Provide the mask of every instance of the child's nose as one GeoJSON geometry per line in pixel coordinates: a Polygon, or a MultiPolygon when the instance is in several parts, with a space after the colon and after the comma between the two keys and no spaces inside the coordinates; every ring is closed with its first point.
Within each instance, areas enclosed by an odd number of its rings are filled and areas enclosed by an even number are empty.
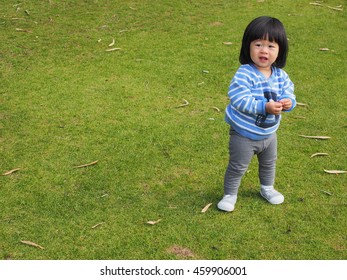
{"type": "Polygon", "coordinates": [[[268,52],[268,48],[265,46],[264,45],[261,49],[262,54],[263,53],[267,53],[268,52]]]}

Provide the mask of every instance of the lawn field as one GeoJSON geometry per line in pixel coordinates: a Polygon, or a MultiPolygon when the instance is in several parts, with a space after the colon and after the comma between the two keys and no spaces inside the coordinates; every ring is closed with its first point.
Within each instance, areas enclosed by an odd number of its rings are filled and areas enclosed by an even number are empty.
{"type": "Polygon", "coordinates": [[[324,170],[347,170],[346,57],[346,2],[341,0],[313,1],[267,0],[171,1],[125,0],[56,1],[2,0],[0,7],[0,150],[0,175],[0,260],[157,260],[195,259],[218,260],[240,259],[245,260],[345,260],[347,256],[346,222],[347,218],[347,174],[328,174],[324,170]],[[276,206],[270,205],[260,197],[256,157],[242,181],[235,212],[225,214],[215,207],[223,194],[223,179],[228,159],[228,126],[224,120],[224,109],[228,103],[227,92],[230,81],[239,66],[238,59],[243,31],[250,21],[261,14],[279,18],[286,27],[289,43],[289,54],[285,70],[295,85],[295,93],[299,104],[292,112],[284,114],[278,134],[278,154],[276,188],[286,196],[284,204],[276,206]],[[327,140],[306,138],[301,136],[328,136],[327,140]],[[209,209],[202,214],[201,209],[211,203],[209,209]]]}

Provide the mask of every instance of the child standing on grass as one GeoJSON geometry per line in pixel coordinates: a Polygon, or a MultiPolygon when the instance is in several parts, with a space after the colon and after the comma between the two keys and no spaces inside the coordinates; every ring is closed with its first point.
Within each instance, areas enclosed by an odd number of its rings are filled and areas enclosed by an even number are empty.
{"type": "Polygon", "coordinates": [[[230,102],[226,109],[226,121],[230,126],[229,161],[224,180],[224,196],[217,206],[220,210],[228,212],[233,211],[237,198],[238,190],[242,179],[254,154],[257,155],[259,165],[260,193],[270,204],[281,204],[284,200],[284,196],[274,188],[276,162],[277,156],[277,139],[276,132],[279,126],[282,112],[290,112],[296,105],[294,90],[294,86],[286,72],[281,69],[285,66],[288,50],[288,43],[286,34],[283,24],[276,18],[263,16],[255,19],[249,24],[244,32],[239,60],[241,64],[230,84],[228,94],[230,102]]]}

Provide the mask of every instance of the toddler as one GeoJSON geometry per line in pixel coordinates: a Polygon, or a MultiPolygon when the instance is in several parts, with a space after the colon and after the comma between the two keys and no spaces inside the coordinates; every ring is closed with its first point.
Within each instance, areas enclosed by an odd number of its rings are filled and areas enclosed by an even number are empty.
{"type": "Polygon", "coordinates": [[[228,94],[230,102],[226,109],[226,121],[230,126],[229,161],[224,180],[224,196],[217,206],[221,210],[228,212],[233,211],[237,198],[238,191],[242,178],[248,167],[253,155],[257,155],[259,165],[260,193],[270,204],[281,204],[284,200],[284,196],[274,188],[277,153],[277,139],[276,132],[279,126],[282,112],[292,111],[296,104],[293,84],[286,72],[281,69],[285,66],[288,50],[288,41],[283,24],[276,18],[263,16],[255,19],[249,24],[244,32],[239,60],[241,64],[230,84],[228,94]]]}

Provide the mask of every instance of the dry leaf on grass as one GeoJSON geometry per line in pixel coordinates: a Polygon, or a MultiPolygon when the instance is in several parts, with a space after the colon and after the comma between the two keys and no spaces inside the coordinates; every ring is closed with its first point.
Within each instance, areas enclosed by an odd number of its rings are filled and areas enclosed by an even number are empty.
{"type": "Polygon", "coordinates": [[[311,136],[303,135],[299,135],[300,137],[314,139],[320,140],[324,140],[331,139],[331,137],[327,136],[311,136]]]}
{"type": "Polygon", "coordinates": [[[13,169],[2,174],[4,176],[6,176],[11,174],[20,170],[20,168],[17,168],[13,169]]]}
{"type": "Polygon", "coordinates": [[[330,196],[332,196],[332,193],[322,190],[321,189],[322,192],[330,196]]]}
{"type": "Polygon", "coordinates": [[[308,3],[311,5],[319,6],[323,6],[321,3],[313,2],[308,3]]]}
{"type": "Polygon", "coordinates": [[[210,107],[213,109],[217,111],[217,112],[221,112],[221,111],[218,107],[212,106],[214,107],[210,107]]]}
{"type": "Polygon", "coordinates": [[[21,32],[32,33],[32,31],[30,30],[18,28],[16,28],[16,31],[21,32]]]}
{"type": "Polygon", "coordinates": [[[212,204],[213,203],[210,203],[206,205],[201,211],[201,213],[205,213],[209,208],[212,204]]]}
{"type": "Polygon", "coordinates": [[[160,222],[162,220],[160,219],[159,219],[155,221],[147,221],[147,224],[152,225],[154,225],[160,222]]]}
{"type": "Polygon", "coordinates": [[[329,174],[342,174],[347,173],[347,171],[341,170],[328,170],[324,169],[325,172],[329,174]]]}
{"type": "MultiPolygon", "coordinates": [[[[339,6],[334,7],[327,5],[325,7],[326,7],[333,10],[339,11],[343,11],[342,5],[337,5],[339,6]]],[[[308,3],[311,5],[324,7],[324,5],[321,2],[323,1],[317,1],[313,2],[308,3]]]]}
{"type": "Polygon", "coordinates": [[[232,45],[234,43],[230,42],[223,42],[224,45],[232,45]]]}
{"type": "Polygon", "coordinates": [[[315,153],[311,155],[311,158],[318,156],[328,156],[328,153],[315,153]]]}
{"type": "Polygon", "coordinates": [[[184,107],[189,105],[189,102],[185,99],[183,99],[184,103],[175,107],[176,108],[184,107]]]}
{"type": "Polygon", "coordinates": [[[106,52],[110,52],[114,51],[121,50],[121,48],[110,48],[112,49],[107,49],[106,52]]]}
{"type": "Polygon", "coordinates": [[[92,165],[96,165],[94,164],[98,163],[98,159],[97,161],[94,161],[90,163],[84,164],[77,166],[73,167],[76,168],[80,168],[87,167],[92,165]]]}
{"type": "Polygon", "coordinates": [[[221,26],[225,25],[221,22],[217,22],[219,21],[210,23],[210,26],[221,26]]]}
{"type": "Polygon", "coordinates": [[[108,46],[110,47],[114,45],[115,43],[115,39],[113,39],[113,40],[108,46]]]}
{"type": "Polygon", "coordinates": [[[190,249],[182,247],[175,245],[174,245],[166,250],[168,251],[166,252],[174,254],[179,257],[183,258],[187,258],[188,257],[193,258],[194,256],[193,252],[190,249]]]}
{"type": "Polygon", "coordinates": [[[343,11],[342,5],[339,5],[334,7],[327,5],[326,6],[321,3],[323,1],[314,1],[316,2],[311,2],[308,4],[316,6],[326,7],[333,10],[339,11],[343,11]]]}
{"type": "Polygon", "coordinates": [[[326,6],[330,9],[332,9],[338,11],[343,11],[343,9],[341,5],[339,6],[334,7],[328,6],[326,6]]]}
{"type": "Polygon", "coordinates": [[[94,229],[102,225],[103,224],[105,223],[103,222],[97,224],[93,226],[92,225],[92,229],[94,229]]]}
{"type": "Polygon", "coordinates": [[[38,248],[43,250],[45,248],[33,242],[24,240],[19,241],[24,244],[38,248]]]}
{"type": "Polygon", "coordinates": [[[298,106],[307,107],[308,105],[304,103],[296,102],[297,107],[298,106]]]}

